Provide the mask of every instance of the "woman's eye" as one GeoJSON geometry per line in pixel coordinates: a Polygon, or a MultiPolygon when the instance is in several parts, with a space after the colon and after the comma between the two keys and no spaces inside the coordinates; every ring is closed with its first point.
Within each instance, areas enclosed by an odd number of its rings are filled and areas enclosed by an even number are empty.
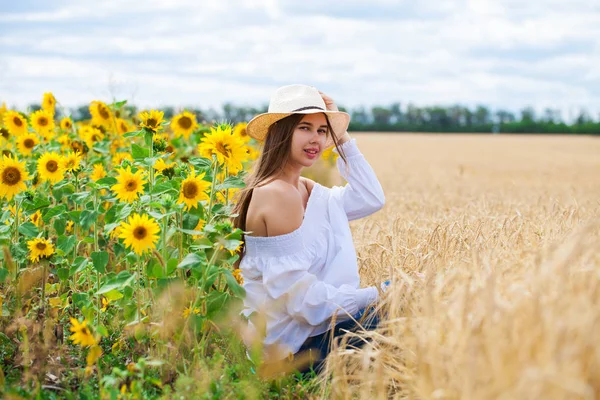
{"type": "Polygon", "coordinates": [[[319,133],[327,134],[327,131],[325,130],[319,130],[319,133]]]}

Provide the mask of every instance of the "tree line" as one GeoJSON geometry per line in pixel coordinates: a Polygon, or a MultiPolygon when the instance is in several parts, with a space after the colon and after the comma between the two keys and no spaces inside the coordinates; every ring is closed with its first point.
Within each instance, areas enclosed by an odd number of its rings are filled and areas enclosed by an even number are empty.
{"type": "MultiPolygon", "coordinates": [[[[411,104],[404,106],[399,103],[394,103],[387,106],[359,107],[348,109],[340,106],[341,111],[348,112],[351,116],[350,131],[406,132],[449,132],[482,133],[528,133],[551,134],[571,133],[576,134],[600,134],[600,113],[596,120],[586,111],[581,109],[569,124],[563,118],[559,110],[548,108],[538,115],[532,107],[527,107],[516,113],[504,109],[494,110],[482,105],[471,108],[460,105],[444,106],[427,106],[421,107],[411,104]]],[[[234,123],[248,121],[257,114],[267,111],[267,104],[260,107],[239,106],[226,102],[219,110],[189,107],[185,110],[195,113],[199,121],[226,121],[234,123]]],[[[77,121],[90,118],[88,106],[83,105],[69,110],[72,118],[77,121]]],[[[174,107],[162,107],[166,118],[170,118],[181,110],[174,107]]],[[[125,112],[134,115],[139,111],[135,105],[125,105],[125,112]]],[[[32,109],[38,108],[38,105],[31,105],[32,109]]]]}

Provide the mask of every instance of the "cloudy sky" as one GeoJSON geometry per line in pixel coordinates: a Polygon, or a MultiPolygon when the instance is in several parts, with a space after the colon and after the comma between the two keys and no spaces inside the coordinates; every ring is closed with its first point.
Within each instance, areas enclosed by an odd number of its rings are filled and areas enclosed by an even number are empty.
{"type": "Polygon", "coordinates": [[[418,105],[480,104],[517,111],[528,104],[539,110],[549,106],[561,110],[565,119],[583,107],[596,117],[600,111],[600,0],[360,0],[330,1],[296,0],[52,0],[0,1],[0,100],[21,108],[40,100],[44,91],[52,91],[60,102],[68,107],[95,100],[127,99],[143,108],[163,105],[217,107],[228,101],[241,105],[265,105],[276,87],[292,83],[308,83],[331,95],[339,104],[349,107],[411,102],[418,105]]]}

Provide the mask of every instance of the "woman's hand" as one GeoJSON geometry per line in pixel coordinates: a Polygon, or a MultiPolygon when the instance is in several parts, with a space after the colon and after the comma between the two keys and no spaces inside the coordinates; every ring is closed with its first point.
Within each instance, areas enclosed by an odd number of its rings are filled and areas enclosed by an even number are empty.
{"type": "MultiPolygon", "coordinates": [[[[339,111],[338,107],[335,103],[333,99],[322,92],[320,90],[319,93],[324,101],[326,106],[326,110],[331,111],[339,111]]],[[[338,143],[341,145],[342,144],[350,140],[351,139],[347,131],[340,135],[340,132],[336,132],[337,135],[339,139],[338,143]]]]}
{"type": "Polygon", "coordinates": [[[331,111],[339,111],[339,110],[333,99],[322,92],[320,90],[319,93],[324,101],[326,106],[326,110],[331,111]]]}

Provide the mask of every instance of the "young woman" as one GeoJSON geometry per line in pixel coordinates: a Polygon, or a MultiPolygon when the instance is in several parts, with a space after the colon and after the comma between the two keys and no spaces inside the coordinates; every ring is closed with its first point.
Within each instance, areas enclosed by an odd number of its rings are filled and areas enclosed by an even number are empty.
{"type": "MultiPolygon", "coordinates": [[[[242,315],[249,317],[249,328],[258,335],[263,335],[264,354],[268,361],[274,361],[305,351],[315,351],[315,369],[319,370],[328,351],[330,339],[356,327],[358,319],[368,307],[377,301],[379,293],[377,287],[361,288],[356,256],[348,221],[367,216],[382,208],[385,200],[382,188],[374,172],[347,132],[350,115],[339,111],[333,100],[312,86],[291,85],[279,88],[271,98],[268,112],[254,117],[247,126],[247,134],[265,144],[244,189],[240,193],[234,212],[238,214],[234,224],[246,232],[240,263],[246,294],[242,315]],[[303,168],[312,166],[324,150],[332,146],[339,155],[337,167],[348,183],[343,187],[328,188],[301,176],[303,168]]],[[[243,338],[248,346],[257,338],[243,338]]],[[[367,328],[374,328],[377,323],[375,319],[367,328]]]]}

